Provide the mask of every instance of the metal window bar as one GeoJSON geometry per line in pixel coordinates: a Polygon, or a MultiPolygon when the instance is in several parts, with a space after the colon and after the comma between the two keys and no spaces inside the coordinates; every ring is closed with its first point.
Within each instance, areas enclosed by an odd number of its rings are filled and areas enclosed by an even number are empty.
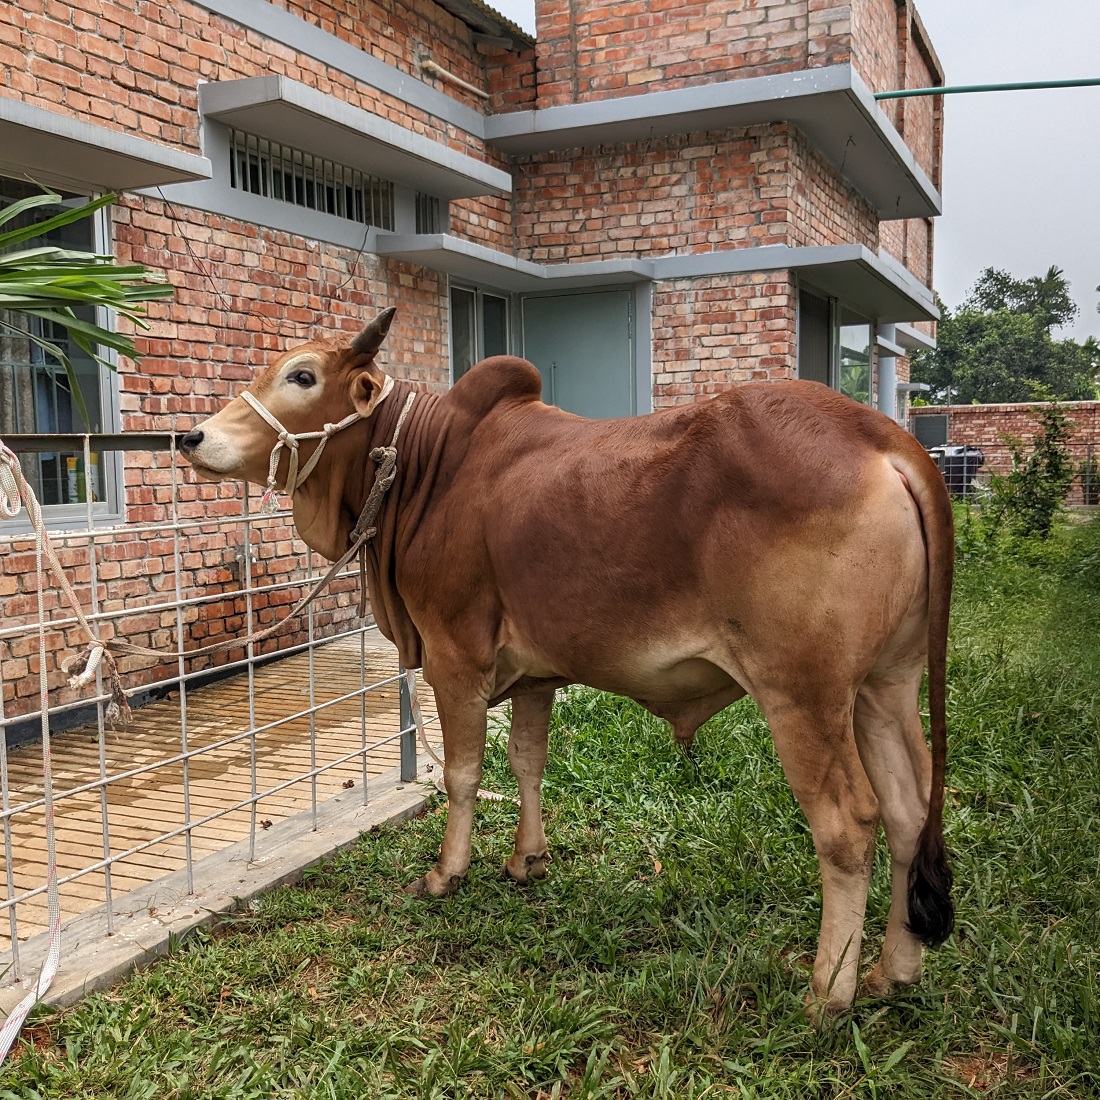
{"type": "Polygon", "coordinates": [[[20,971],[18,928],[15,907],[14,861],[11,822],[9,812],[11,808],[6,728],[5,686],[2,661],[0,664],[0,808],[3,812],[4,849],[5,861],[5,894],[4,903],[8,910],[8,923],[9,941],[11,945],[13,970],[18,975],[20,971]]]}
{"type": "Polygon", "coordinates": [[[383,229],[393,229],[393,183],[296,148],[235,129],[230,129],[230,185],[234,188],[383,229]]]}
{"type": "MultiPolygon", "coordinates": [[[[183,640],[186,614],[216,601],[244,600],[243,627],[248,634],[257,624],[256,598],[300,587],[315,573],[312,557],[290,577],[261,585],[253,568],[253,545],[259,538],[292,538],[287,516],[256,516],[245,493],[235,514],[194,518],[181,512],[181,484],[172,436],[167,438],[171,473],[161,520],[124,525],[109,532],[95,527],[90,493],[85,502],[85,529],[51,535],[63,558],[77,549],[87,554],[87,579],[77,589],[90,623],[123,629],[127,615],[174,615],[177,634],[175,657],[168,655],[165,662],[175,673],[142,686],[179,688],[179,736],[174,749],[153,751],[152,758],[134,758],[132,765],[118,761],[119,746],[109,744],[104,707],[109,697],[99,676],[92,697],[50,704],[50,716],[93,704],[86,772],[55,783],[53,798],[56,807],[97,807],[96,840],[83,847],[80,860],[59,863],[58,883],[61,888],[82,878],[105,905],[109,931],[113,904],[126,892],[130,871],[116,883],[113,873],[123,861],[182,838],[183,852],[177,862],[185,871],[192,890],[194,862],[207,852],[193,845],[197,832],[227,816],[248,811],[247,835],[240,826],[240,839],[248,838],[250,858],[256,857],[260,804],[300,784],[309,782],[309,808],[315,825],[319,805],[325,795],[318,778],[353,762],[367,802],[372,778],[382,766],[376,754],[398,741],[401,779],[415,776],[415,731],[405,705],[407,686],[402,675],[368,676],[367,637],[377,629],[349,616],[342,624],[331,617],[353,605],[357,594],[350,590],[327,604],[326,632],[320,631],[314,605],[310,606],[304,641],[279,647],[279,656],[306,652],[307,706],[284,706],[277,715],[256,713],[257,666],[272,654],[257,655],[253,643],[241,647],[243,655],[216,667],[219,675],[231,669],[234,684],[244,677],[248,688],[247,729],[234,717],[222,728],[205,717],[201,739],[192,740],[192,709],[204,704],[191,683],[211,670],[189,668],[183,640]],[[171,542],[170,600],[149,581],[146,602],[128,596],[126,607],[110,608],[112,579],[103,577],[99,567],[105,548],[123,541],[150,541],[155,538],[171,542]],[[112,793],[122,789],[158,791],[157,783],[180,775],[183,820],[160,820],[140,834],[114,831],[112,793]],[[241,568],[236,583],[212,594],[186,595],[198,584],[188,565],[191,540],[217,537],[220,553],[234,528],[241,531],[241,568]],[[324,699],[318,689],[320,651],[337,640],[357,637],[360,669],[353,683],[327,684],[324,699]],[[295,722],[310,724],[309,763],[268,775],[260,766],[260,751],[280,747],[264,736],[292,737],[295,722]],[[228,768],[239,769],[240,786],[216,791],[225,802],[213,802],[209,784],[199,778],[202,769],[222,764],[230,751],[228,768]],[[382,694],[395,698],[392,726],[380,730],[377,714],[368,730],[368,706],[382,694]],[[356,702],[360,732],[348,743],[346,710],[356,702]],[[204,795],[198,804],[190,797],[197,781],[204,795]]],[[[7,910],[9,977],[20,977],[20,929],[35,927],[20,915],[20,907],[47,892],[46,882],[29,882],[16,866],[16,855],[27,850],[25,835],[31,830],[30,846],[35,847],[36,818],[44,813],[46,798],[32,786],[20,792],[13,789],[12,752],[8,747],[8,728],[39,715],[38,708],[15,711],[5,701],[5,687],[13,683],[5,660],[14,645],[39,632],[36,620],[5,625],[0,631],[0,807],[5,869],[1,910],[7,910]]],[[[166,433],[146,433],[155,446],[143,448],[143,434],[78,436],[86,468],[94,445],[96,451],[160,449],[166,433]]],[[[58,603],[44,615],[47,633],[66,652],[77,644],[62,634],[76,622],[58,603]]],[[[11,550],[34,543],[31,533],[0,533],[0,570],[12,559],[11,550]]],[[[30,451],[56,446],[56,441],[36,440],[22,448],[30,451]]],[[[347,644],[332,652],[337,663],[346,659],[347,644]]],[[[66,748],[65,734],[57,734],[54,748],[66,748]]],[[[132,680],[125,660],[124,679],[132,680]]]]}
{"type": "Polygon", "coordinates": [[[442,232],[441,202],[438,197],[418,192],[415,201],[415,227],[417,233],[426,234],[442,232]]]}
{"type": "MultiPolygon", "coordinates": [[[[96,683],[97,760],[101,781],[107,778],[106,730],[104,700],[104,688],[102,668],[96,668],[96,683]]],[[[94,535],[89,534],[88,546],[90,602],[90,610],[93,615],[99,612],[97,556],[95,552],[94,535]]],[[[100,790],[101,837],[103,855],[106,860],[110,855],[110,841],[109,808],[105,783],[100,790]]],[[[103,872],[108,935],[114,933],[113,897],[111,867],[106,865],[103,872]]],[[[94,531],[93,494],[89,491],[85,491],[86,512],[85,521],[90,532],[94,531]]],[[[90,437],[85,437],[84,454],[86,477],[89,466],[91,451],[90,437]]]]}

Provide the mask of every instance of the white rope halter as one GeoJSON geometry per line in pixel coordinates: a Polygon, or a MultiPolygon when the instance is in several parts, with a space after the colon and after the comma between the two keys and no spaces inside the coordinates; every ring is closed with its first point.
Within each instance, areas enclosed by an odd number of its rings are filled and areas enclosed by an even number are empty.
{"type": "MultiPolygon", "coordinates": [[[[293,501],[294,494],[317,465],[326,444],[331,436],[364,418],[357,410],[337,423],[326,423],[321,431],[290,433],[279,421],[253,394],[246,390],[239,395],[277,432],[278,438],[271,453],[269,463],[269,474],[265,491],[261,499],[261,510],[275,512],[277,505],[273,502],[278,490],[276,482],[280,451],[285,445],[289,451],[289,467],[285,487],[288,497],[293,501]],[[298,446],[301,441],[319,439],[317,447],[299,472],[298,466],[298,446]]],[[[389,396],[394,384],[393,377],[386,376],[382,390],[374,406],[375,409],[389,396]]]]}

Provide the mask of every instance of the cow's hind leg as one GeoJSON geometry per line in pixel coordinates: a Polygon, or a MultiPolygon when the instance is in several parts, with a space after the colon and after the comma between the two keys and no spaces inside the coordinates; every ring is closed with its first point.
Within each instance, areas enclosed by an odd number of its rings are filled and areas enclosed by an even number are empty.
{"type": "Polygon", "coordinates": [[[848,1011],[856,993],[862,933],[877,829],[877,801],[853,742],[851,708],[835,704],[814,708],[781,700],[761,703],[786,775],[807,819],[819,860],[822,885],[822,912],[821,931],[807,1007],[814,1020],[848,1011]]]}
{"type": "Polygon", "coordinates": [[[446,829],[438,861],[428,873],[408,886],[407,892],[420,896],[428,894],[441,897],[455,893],[470,864],[472,827],[477,795],[482,775],[486,736],[487,705],[485,698],[471,690],[464,692],[460,689],[463,681],[439,675],[433,684],[443,737],[445,759],[444,778],[448,800],[446,829]]]}
{"type": "Polygon", "coordinates": [[[515,838],[514,852],[504,866],[504,874],[518,883],[545,877],[549,856],[541,811],[541,782],[547,758],[549,724],[555,692],[551,689],[516,696],[512,702],[512,716],[509,740],[509,761],[518,784],[520,803],[520,818],[515,838]]]}
{"type": "Polygon", "coordinates": [[[931,779],[931,761],[917,708],[922,666],[918,665],[889,677],[867,679],[858,694],[855,709],[855,733],[861,758],[878,798],[891,858],[891,901],[883,949],[879,961],[864,980],[863,990],[869,996],[885,996],[920,981],[922,962],[922,943],[908,928],[908,878],[927,811],[931,779]]]}

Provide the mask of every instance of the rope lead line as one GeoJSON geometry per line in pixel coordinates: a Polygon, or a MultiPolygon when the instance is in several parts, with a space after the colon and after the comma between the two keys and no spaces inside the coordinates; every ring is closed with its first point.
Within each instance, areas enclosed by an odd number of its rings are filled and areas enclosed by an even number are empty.
{"type": "MultiPolygon", "coordinates": [[[[47,864],[47,899],[50,937],[46,956],[34,985],[11,1013],[0,1030],[0,1063],[5,1059],[29,1012],[49,989],[60,965],[61,918],[58,886],[50,736],[48,712],[48,682],[46,668],[45,568],[43,559],[46,552],[55,560],[43,527],[35,526],[36,589],[38,612],[39,699],[40,705],[43,779],[43,799],[46,817],[47,864]]],[[[38,510],[38,503],[29,489],[16,460],[14,473],[9,464],[8,455],[14,456],[0,440],[0,456],[6,476],[0,476],[0,509],[7,515],[12,515],[11,506],[18,512],[18,497],[13,497],[9,492],[13,482],[29,495],[27,512],[31,512],[30,501],[38,510]]]]}

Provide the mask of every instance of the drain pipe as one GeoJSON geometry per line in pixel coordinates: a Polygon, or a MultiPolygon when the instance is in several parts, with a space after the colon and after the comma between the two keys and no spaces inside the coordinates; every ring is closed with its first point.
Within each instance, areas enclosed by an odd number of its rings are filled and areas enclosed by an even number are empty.
{"type": "Polygon", "coordinates": [[[484,100],[489,100],[491,97],[489,93],[464,80],[427,57],[422,57],[417,61],[422,71],[432,74],[484,100]]]}

